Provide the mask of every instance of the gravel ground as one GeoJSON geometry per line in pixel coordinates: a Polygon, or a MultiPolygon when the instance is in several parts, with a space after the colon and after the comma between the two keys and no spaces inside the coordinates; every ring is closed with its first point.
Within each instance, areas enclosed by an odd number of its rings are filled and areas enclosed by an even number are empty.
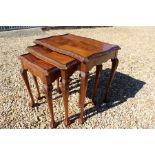
{"type": "MultiPolygon", "coordinates": [[[[45,99],[40,101],[41,105],[33,109],[33,110],[28,107],[28,103],[30,100],[26,89],[19,73],[20,65],[18,58],[19,55],[26,53],[25,49],[28,46],[33,45],[33,40],[38,38],[47,36],[67,33],[71,33],[96,39],[120,45],[121,49],[118,57],[120,61],[110,94],[111,102],[107,105],[101,102],[100,103],[105,86],[105,81],[107,80],[109,73],[109,69],[111,66],[111,62],[104,63],[100,81],[100,85],[97,94],[98,107],[94,108],[91,103],[92,86],[93,86],[95,68],[92,69],[88,84],[88,89],[85,105],[85,114],[86,120],[83,125],[79,125],[77,119],[79,112],[77,104],[78,100],[79,82],[78,76],[79,72],[73,74],[70,86],[69,109],[69,113],[73,122],[68,128],[155,128],[155,71],[154,67],[155,65],[155,27],[109,27],[105,28],[91,28],[75,29],[53,30],[43,32],[40,28],[24,30],[4,32],[0,32],[0,89],[0,128],[50,128],[49,125],[50,117],[45,99]]],[[[64,112],[63,111],[62,95],[57,94],[55,90],[53,92],[54,104],[55,120],[60,122],[57,128],[65,128],[63,121],[64,112]]],[[[35,90],[34,84],[29,73],[32,89],[35,90]]],[[[36,95],[36,91],[34,91],[34,95],[36,95]]],[[[54,89],[56,86],[54,82],[54,89]]]]}

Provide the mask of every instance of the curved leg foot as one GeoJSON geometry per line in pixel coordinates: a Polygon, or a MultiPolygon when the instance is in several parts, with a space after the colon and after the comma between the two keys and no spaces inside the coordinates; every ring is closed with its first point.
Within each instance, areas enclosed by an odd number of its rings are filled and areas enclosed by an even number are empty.
{"type": "Polygon", "coordinates": [[[67,128],[71,123],[69,119],[68,120],[64,120],[64,123],[67,128]]]}
{"type": "Polygon", "coordinates": [[[84,124],[84,118],[80,119],[82,118],[79,118],[78,123],[80,124],[84,124]]]}
{"type": "Polygon", "coordinates": [[[52,129],[56,127],[56,123],[51,121],[50,124],[50,128],[52,129]]]}

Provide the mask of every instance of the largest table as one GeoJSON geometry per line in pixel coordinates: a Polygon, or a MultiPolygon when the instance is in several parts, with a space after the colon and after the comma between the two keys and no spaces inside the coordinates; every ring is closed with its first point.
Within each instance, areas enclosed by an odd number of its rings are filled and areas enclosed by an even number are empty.
{"type": "MultiPolygon", "coordinates": [[[[80,67],[81,76],[80,87],[79,103],[80,109],[80,120],[79,118],[80,124],[84,122],[83,114],[84,110],[84,105],[86,94],[89,71],[95,66],[96,66],[96,78],[95,82],[96,82],[93,89],[95,90],[94,93],[96,93],[97,87],[99,80],[100,73],[102,69],[102,63],[108,61],[110,58],[112,62],[112,67],[109,80],[107,84],[105,93],[104,98],[105,102],[107,100],[108,94],[116,69],[118,65],[118,60],[117,55],[120,48],[118,45],[114,45],[107,43],[88,38],[75,35],[71,34],[66,34],[62,35],[53,36],[46,38],[38,39],[34,41],[35,43],[43,46],[55,51],[72,57],[80,61],[81,62],[80,67]]],[[[92,95],[95,96],[95,94],[92,95]]]]}

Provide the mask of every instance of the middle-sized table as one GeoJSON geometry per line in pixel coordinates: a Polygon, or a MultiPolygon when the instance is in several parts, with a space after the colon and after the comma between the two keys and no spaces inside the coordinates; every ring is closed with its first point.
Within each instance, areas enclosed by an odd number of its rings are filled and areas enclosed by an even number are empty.
{"type": "MultiPolygon", "coordinates": [[[[80,61],[81,62],[80,67],[81,76],[80,87],[79,103],[80,109],[80,115],[79,122],[82,123],[84,122],[83,114],[84,110],[84,103],[86,95],[87,85],[88,78],[89,72],[95,65],[96,67],[96,74],[94,88],[94,92],[93,96],[95,96],[96,91],[99,80],[100,73],[102,69],[102,63],[108,61],[110,58],[112,62],[112,67],[109,80],[108,81],[106,88],[104,97],[104,101],[107,101],[107,99],[111,84],[115,74],[116,69],[118,65],[118,57],[117,59],[118,50],[120,50],[120,48],[118,45],[114,45],[107,43],[88,38],[75,35],[71,34],[63,34],[65,35],[60,35],[48,37],[48,38],[37,39],[33,42],[40,45],[41,45],[55,51],[72,57],[80,61]]],[[[94,99],[93,100],[95,103],[94,99]]]]}

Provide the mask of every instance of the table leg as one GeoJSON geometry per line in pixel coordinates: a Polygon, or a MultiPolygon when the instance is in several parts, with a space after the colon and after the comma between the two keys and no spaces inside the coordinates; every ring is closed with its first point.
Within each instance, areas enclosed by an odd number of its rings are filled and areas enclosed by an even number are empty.
{"type": "Polygon", "coordinates": [[[48,104],[49,112],[50,110],[51,120],[50,127],[53,128],[55,127],[54,115],[53,108],[52,93],[52,88],[53,90],[52,84],[47,81],[43,84],[43,86],[46,98],[48,104]]]}
{"type": "Polygon", "coordinates": [[[83,64],[81,64],[81,75],[80,88],[79,103],[80,110],[80,114],[79,123],[83,124],[84,122],[83,114],[84,112],[84,105],[86,94],[87,87],[88,77],[89,74],[86,70],[86,66],[83,64]]]}
{"type": "Polygon", "coordinates": [[[37,79],[37,77],[33,75],[32,74],[34,81],[37,91],[37,99],[39,100],[41,98],[40,94],[39,87],[37,79]]]}
{"type": "Polygon", "coordinates": [[[57,91],[60,95],[61,93],[60,85],[59,82],[59,77],[57,80],[57,91]]]}
{"type": "Polygon", "coordinates": [[[115,59],[111,59],[112,63],[112,67],[109,80],[108,81],[106,87],[104,98],[104,102],[108,102],[108,96],[112,82],[113,78],[114,78],[115,74],[119,61],[117,58],[113,58],[115,59]]]}
{"type": "Polygon", "coordinates": [[[30,107],[33,107],[35,103],[34,100],[31,89],[29,83],[27,74],[27,70],[26,70],[22,68],[20,71],[22,77],[24,81],[28,91],[29,95],[31,99],[31,102],[29,104],[30,107]]]}
{"type": "Polygon", "coordinates": [[[92,100],[95,106],[96,102],[95,104],[95,98],[97,89],[99,82],[100,74],[102,70],[102,65],[97,65],[96,68],[96,74],[95,81],[93,89],[93,93],[92,100]]]}
{"type": "Polygon", "coordinates": [[[69,79],[67,71],[61,70],[62,85],[62,92],[64,104],[65,117],[64,122],[66,126],[70,124],[68,116],[68,104],[69,90],[69,79]]]}

